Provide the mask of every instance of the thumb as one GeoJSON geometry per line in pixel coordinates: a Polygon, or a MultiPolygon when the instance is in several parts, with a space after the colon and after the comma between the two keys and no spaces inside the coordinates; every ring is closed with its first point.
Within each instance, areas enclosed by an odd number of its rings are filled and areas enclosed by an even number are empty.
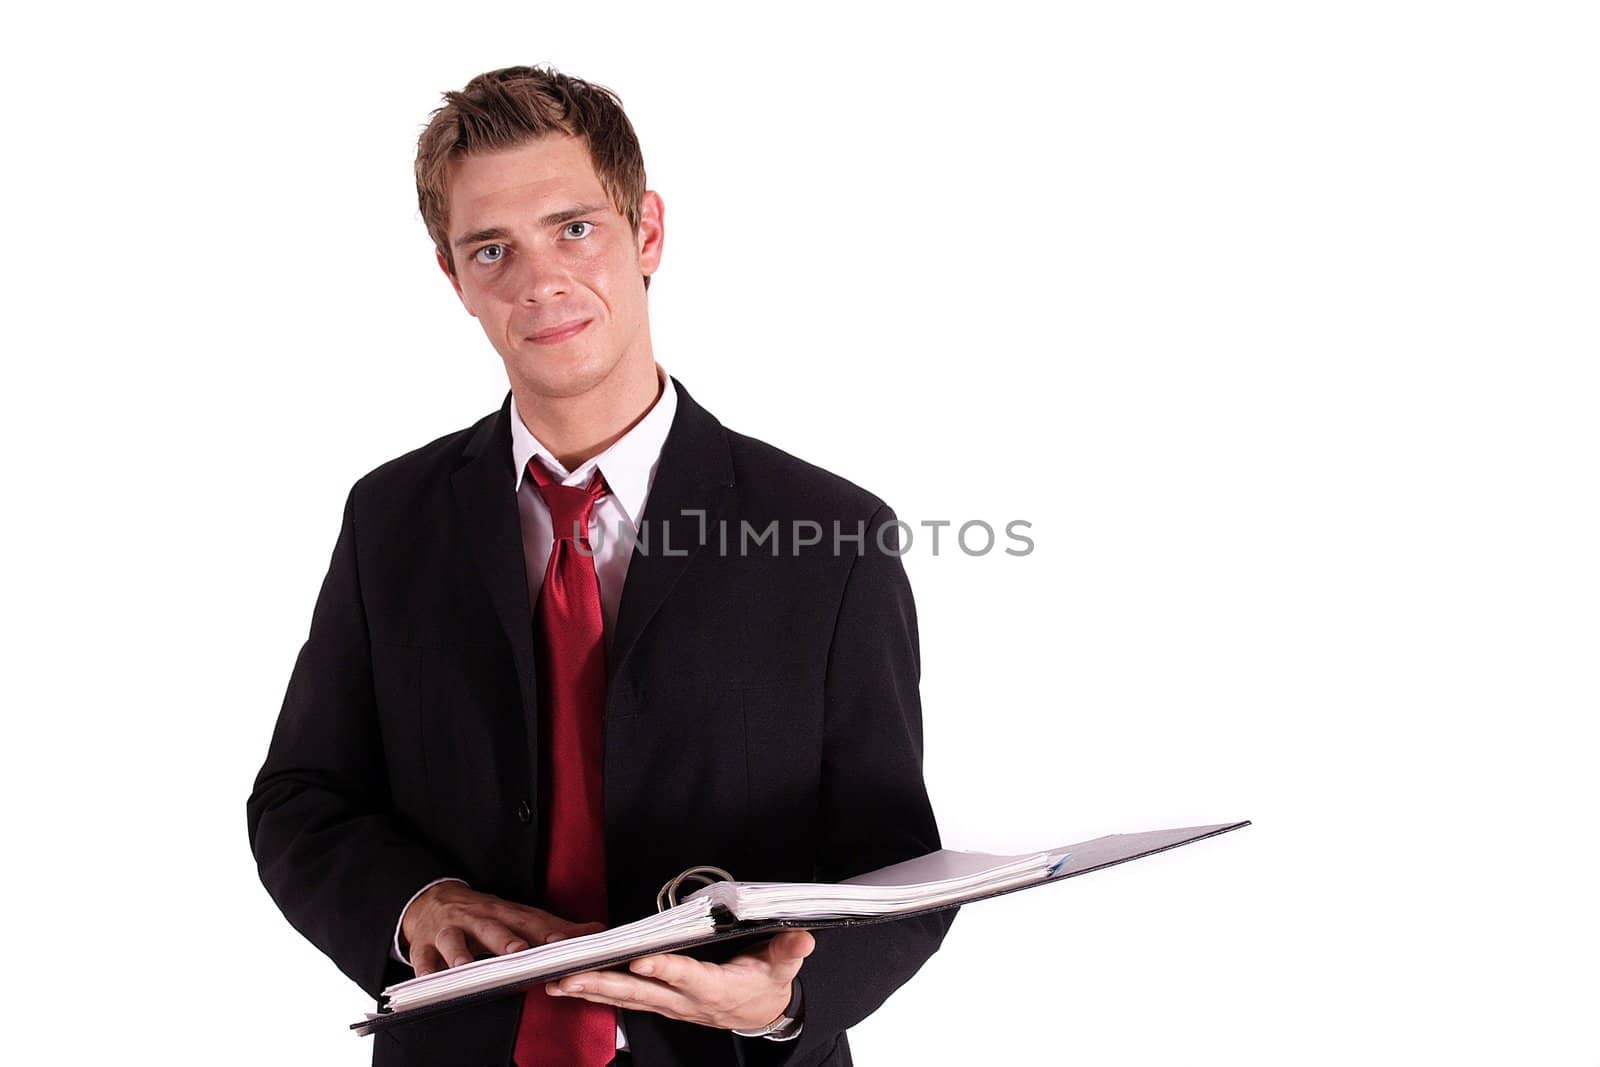
{"type": "Polygon", "coordinates": [[[606,929],[604,923],[596,921],[587,923],[562,923],[552,932],[546,935],[543,943],[552,943],[556,941],[600,932],[606,929]]]}
{"type": "Polygon", "coordinates": [[[793,962],[798,970],[798,963],[811,954],[815,947],[815,939],[810,932],[803,930],[784,931],[772,939],[767,948],[767,957],[774,966],[793,962]]]}

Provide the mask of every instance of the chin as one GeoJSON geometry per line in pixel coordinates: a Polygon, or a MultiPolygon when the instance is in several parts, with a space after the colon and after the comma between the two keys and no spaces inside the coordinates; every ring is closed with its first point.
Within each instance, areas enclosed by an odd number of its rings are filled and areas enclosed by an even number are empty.
{"type": "Polygon", "coordinates": [[[589,391],[607,379],[619,363],[619,358],[608,361],[582,353],[564,353],[557,351],[547,351],[542,353],[524,354],[513,363],[508,360],[508,369],[513,377],[525,382],[541,395],[553,397],[569,397],[579,395],[589,391]]]}

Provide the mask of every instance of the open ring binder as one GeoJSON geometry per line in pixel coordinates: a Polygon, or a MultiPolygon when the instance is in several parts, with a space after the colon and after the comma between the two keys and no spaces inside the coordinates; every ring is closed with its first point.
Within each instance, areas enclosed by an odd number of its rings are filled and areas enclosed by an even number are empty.
{"type": "Polygon", "coordinates": [[[1107,836],[1062,848],[1015,856],[941,850],[836,883],[740,883],[721,867],[690,867],[663,885],[657,897],[657,913],[614,928],[477,961],[386,988],[379,1009],[350,1027],[364,1035],[493,998],[516,994],[533,985],[577,973],[621,965],[643,956],[684,951],[727,940],[774,934],[787,929],[827,929],[910,919],[1121,864],[1250,825],[1240,822],[1107,836]],[[680,892],[689,881],[705,884],[680,899],[680,892]]]}

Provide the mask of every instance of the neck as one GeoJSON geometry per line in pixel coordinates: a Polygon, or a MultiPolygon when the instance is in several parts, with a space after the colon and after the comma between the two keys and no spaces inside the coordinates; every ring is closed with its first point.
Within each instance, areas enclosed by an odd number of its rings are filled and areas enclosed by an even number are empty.
{"type": "Polygon", "coordinates": [[[525,426],[569,472],[607,448],[634,426],[653,407],[662,389],[649,347],[624,357],[607,377],[585,391],[569,396],[550,396],[536,392],[526,383],[511,382],[518,411],[525,426]]]}

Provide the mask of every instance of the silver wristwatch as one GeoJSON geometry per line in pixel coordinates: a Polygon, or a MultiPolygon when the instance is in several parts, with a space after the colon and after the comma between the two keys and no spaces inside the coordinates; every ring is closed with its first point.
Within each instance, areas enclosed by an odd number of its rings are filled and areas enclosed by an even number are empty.
{"type": "Polygon", "coordinates": [[[798,1038],[803,1028],[800,985],[797,979],[793,984],[790,1003],[781,1015],[773,1022],[762,1028],[754,1030],[732,1030],[738,1036],[754,1038],[759,1037],[774,1041],[786,1041],[798,1038]]]}

